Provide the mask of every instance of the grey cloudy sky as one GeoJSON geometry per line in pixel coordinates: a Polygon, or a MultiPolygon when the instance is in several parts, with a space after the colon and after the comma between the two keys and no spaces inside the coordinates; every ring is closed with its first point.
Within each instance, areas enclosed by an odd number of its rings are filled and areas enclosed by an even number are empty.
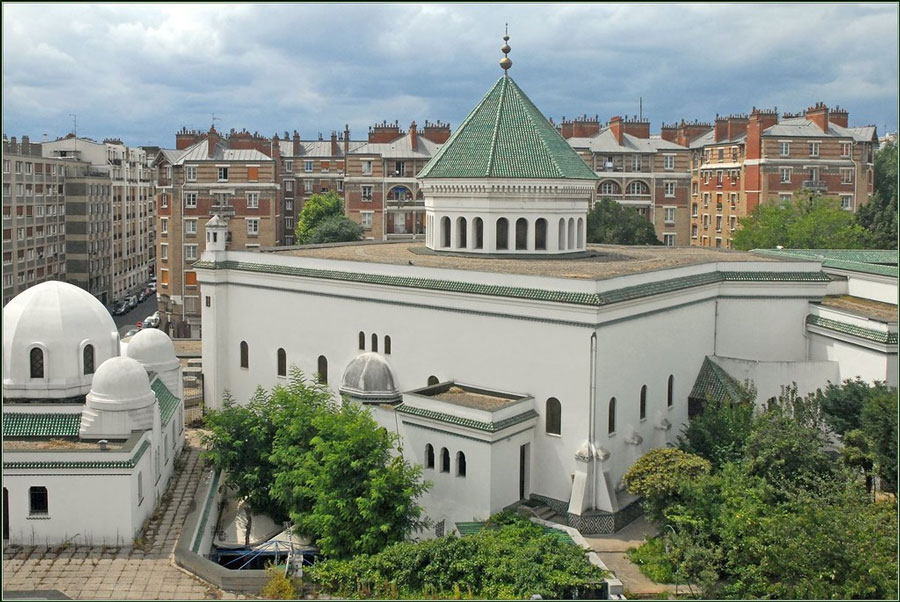
{"type": "Polygon", "coordinates": [[[174,132],[182,126],[207,129],[215,112],[219,131],[244,128],[269,135],[297,129],[306,140],[350,124],[352,139],[364,139],[369,126],[380,120],[398,120],[405,130],[411,120],[444,120],[455,128],[501,73],[498,64],[504,23],[509,22],[513,77],[547,117],[598,115],[602,121],[619,114],[638,114],[640,97],[654,133],[663,122],[691,119],[712,120],[716,113],[748,112],[752,106],[799,112],[819,100],[849,109],[851,125],[877,124],[879,133],[898,130],[898,4],[645,4],[525,4],[327,4],[221,5],[3,4],[2,131],[9,136],[58,137],[72,131],[72,114],[77,114],[79,134],[98,139],[116,136],[133,145],[174,146],[174,132]]]}

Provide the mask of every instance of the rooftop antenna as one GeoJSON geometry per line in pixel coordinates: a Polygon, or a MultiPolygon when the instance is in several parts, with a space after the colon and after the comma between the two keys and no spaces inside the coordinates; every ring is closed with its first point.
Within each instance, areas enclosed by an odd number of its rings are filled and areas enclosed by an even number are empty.
{"type": "Polygon", "coordinates": [[[505,35],[503,36],[504,44],[501,48],[501,50],[504,54],[504,56],[500,61],[500,65],[504,72],[504,76],[507,76],[509,68],[512,66],[512,61],[507,56],[511,49],[508,43],[509,38],[508,33],[508,22],[505,28],[505,35]]]}
{"type": "Polygon", "coordinates": [[[221,119],[216,117],[214,113],[213,111],[211,119],[212,121],[211,129],[215,129],[215,122],[217,121],[221,121],[221,119]]]}
{"type": "Polygon", "coordinates": [[[643,121],[642,116],[642,97],[639,97],[639,120],[642,121],[643,121]]]}

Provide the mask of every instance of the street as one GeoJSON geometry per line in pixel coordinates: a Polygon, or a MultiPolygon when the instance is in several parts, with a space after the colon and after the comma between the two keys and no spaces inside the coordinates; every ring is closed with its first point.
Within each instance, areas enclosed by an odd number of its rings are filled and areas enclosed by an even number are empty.
{"type": "Polygon", "coordinates": [[[142,321],[157,310],[157,299],[155,294],[142,303],[139,303],[136,307],[122,315],[118,316],[112,316],[118,329],[120,337],[124,336],[130,329],[137,327],[137,322],[142,321]]]}

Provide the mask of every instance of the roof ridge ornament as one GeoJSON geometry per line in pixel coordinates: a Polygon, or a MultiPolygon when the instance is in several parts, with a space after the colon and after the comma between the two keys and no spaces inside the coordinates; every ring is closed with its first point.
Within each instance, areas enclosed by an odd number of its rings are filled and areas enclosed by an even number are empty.
{"type": "Polygon", "coordinates": [[[504,54],[504,56],[499,63],[501,67],[504,71],[504,75],[508,75],[508,71],[512,65],[512,61],[507,56],[511,49],[508,43],[509,38],[508,33],[508,22],[505,28],[505,35],[503,36],[504,44],[501,48],[501,50],[504,54]]]}

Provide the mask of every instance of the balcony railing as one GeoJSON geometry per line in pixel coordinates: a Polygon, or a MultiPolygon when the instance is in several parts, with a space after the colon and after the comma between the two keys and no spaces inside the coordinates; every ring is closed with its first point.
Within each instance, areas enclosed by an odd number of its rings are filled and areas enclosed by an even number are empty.
{"type": "Polygon", "coordinates": [[[803,188],[811,190],[827,190],[827,184],[825,181],[817,180],[803,180],[803,188]]]}
{"type": "Polygon", "coordinates": [[[210,210],[209,215],[234,216],[235,214],[235,208],[231,205],[227,205],[215,204],[210,206],[210,210]]]}

